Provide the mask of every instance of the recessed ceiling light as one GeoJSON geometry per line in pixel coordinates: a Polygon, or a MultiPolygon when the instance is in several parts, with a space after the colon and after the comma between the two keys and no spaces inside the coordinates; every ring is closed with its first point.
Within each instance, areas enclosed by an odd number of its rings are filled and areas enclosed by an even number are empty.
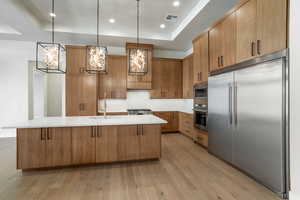
{"type": "Polygon", "coordinates": [[[114,18],[110,18],[112,19],[109,19],[110,24],[111,23],[115,23],[115,19],[114,18]]]}
{"type": "Polygon", "coordinates": [[[161,24],[160,27],[162,29],[163,29],[167,26],[165,24],[161,24]]]}
{"type": "Polygon", "coordinates": [[[180,5],[180,1],[174,1],[173,4],[174,7],[179,7],[180,5]]]}
{"type": "Polygon", "coordinates": [[[51,12],[50,14],[49,12],[50,17],[56,17],[56,14],[51,12]]]}

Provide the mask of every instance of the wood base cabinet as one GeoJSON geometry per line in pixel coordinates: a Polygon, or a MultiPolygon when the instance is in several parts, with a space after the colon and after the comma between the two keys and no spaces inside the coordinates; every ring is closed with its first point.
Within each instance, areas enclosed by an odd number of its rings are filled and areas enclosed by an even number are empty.
{"type": "Polygon", "coordinates": [[[71,164],[71,128],[36,128],[32,129],[17,129],[17,169],[27,169],[49,167],[63,166],[71,164]]]}
{"type": "Polygon", "coordinates": [[[113,162],[124,161],[152,159],[159,159],[161,156],[161,126],[159,125],[139,125],[117,126],[89,127],[56,128],[17,129],[17,169],[27,169],[46,168],[64,166],[88,164],[113,162]]]}
{"type": "Polygon", "coordinates": [[[195,127],[194,128],[194,123],[193,114],[189,114],[180,112],[179,115],[179,130],[183,135],[187,136],[192,139],[197,143],[205,147],[206,149],[208,146],[208,132],[206,131],[201,130],[195,127]]]}
{"type": "Polygon", "coordinates": [[[162,131],[163,133],[174,132],[178,132],[178,127],[179,119],[178,112],[154,112],[153,114],[158,117],[167,121],[169,123],[161,125],[162,131]]]}

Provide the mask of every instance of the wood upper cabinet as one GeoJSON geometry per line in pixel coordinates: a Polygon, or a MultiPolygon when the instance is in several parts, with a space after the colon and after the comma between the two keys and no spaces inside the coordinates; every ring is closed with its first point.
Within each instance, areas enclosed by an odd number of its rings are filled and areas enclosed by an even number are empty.
{"type": "Polygon", "coordinates": [[[72,130],[72,164],[86,164],[95,163],[96,155],[95,148],[96,142],[95,138],[96,136],[95,131],[95,127],[73,127],[72,130]]]}
{"type": "Polygon", "coordinates": [[[281,50],[287,48],[287,0],[250,0],[244,4],[236,11],[237,21],[237,62],[241,62],[255,57],[267,54],[281,50]]]}
{"type": "Polygon", "coordinates": [[[287,11],[288,9],[287,0],[258,0],[257,3],[257,55],[263,55],[278,51],[279,50],[287,48],[287,11]]]}
{"type": "Polygon", "coordinates": [[[119,134],[118,139],[118,158],[120,161],[129,160],[135,160],[140,158],[139,132],[138,127],[137,125],[132,125],[130,126],[118,126],[118,130],[119,134]]]}
{"type": "Polygon", "coordinates": [[[222,54],[220,60],[221,68],[223,68],[232,65],[236,63],[236,14],[235,12],[233,13],[227,17],[226,17],[222,23],[222,54]]]}
{"type": "Polygon", "coordinates": [[[146,74],[142,75],[140,75],[128,74],[129,70],[129,49],[135,48],[138,46],[134,43],[127,43],[126,45],[127,59],[126,64],[127,62],[127,89],[142,89],[151,90],[152,88],[152,65],[153,49],[153,45],[149,44],[139,44],[139,47],[142,48],[147,49],[147,55],[148,67],[147,65],[148,70],[146,74]]]}
{"type": "Polygon", "coordinates": [[[98,82],[99,80],[98,89],[98,97],[99,99],[103,99],[105,94],[107,99],[126,99],[127,95],[127,75],[126,60],[126,56],[119,56],[109,55],[108,58],[108,72],[104,74],[98,74],[98,82]]]}
{"type": "Polygon", "coordinates": [[[161,153],[161,126],[159,125],[142,125],[140,133],[140,158],[143,159],[159,158],[161,153]]]}
{"type": "Polygon", "coordinates": [[[191,54],[183,60],[183,64],[182,68],[183,68],[182,72],[183,90],[183,98],[186,99],[192,99],[193,97],[193,61],[193,54],[191,54]]]}
{"type": "Polygon", "coordinates": [[[118,160],[118,126],[105,126],[103,127],[97,127],[96,140],[96,161],[97,163],[106,162],[114,162],[118,160]]]}
{"type": "Polygon", "coordinates": [[[97,114],[97,75],[85,72],[86,64],[86,47],[80,46],[67,46],[67,58],[66,89],[66,116],[89,116],[97,114]]]}
{"type": "Polygon", "coordinates": [[[220,63],[220,59],[222,54],[223,54],[222,49],[222,25],[221,23],[217,25],[209,31],[209,49],[210,67],[209,66],[210,71],[213,71],[219,69],[221,61],[220,63]]]}
{"type": "Polygon", "coordinates": [[[210,66],[210,71],[212,71],[229,66],[236,63],[236,15],[237,14],[233,13],[222,21],[209,31],[209,44],[210,50],[209,48],[210,66]]]}
{"type": "Polygon", "coordinates": [[[28,169],[48,167],[53,167],[69,165],[71,164],[71,128],[36,128],[32,129],[17,129],[17,169],[28,169]]]}
{"type": "Polygon", "coordinates": [[[200,37],[193,41],[194,53],[193,60],[194,60],[193,64],[194,84],[205,82],[208,80],[209,59],[209,40],[208,33],[204,33],[204,34],[200,36],[200,37]]]}
{"type": "Polygon", "coordinates": [[[236,12],[237,20],[237,62],[241,62],[255,57],[256,55],[256,50],[255,52],[256,47],[257,29],[257,1],[255,0],[250,0],[239,8],[236,12]]]}
{"type": "Polygon", "coordinates": [[[175,99],[182,98],[182,60],[178,59],[153,58],[153,70],[152,85],[153,87],[151,91],[151,98],[154,99],[175,99]]]}

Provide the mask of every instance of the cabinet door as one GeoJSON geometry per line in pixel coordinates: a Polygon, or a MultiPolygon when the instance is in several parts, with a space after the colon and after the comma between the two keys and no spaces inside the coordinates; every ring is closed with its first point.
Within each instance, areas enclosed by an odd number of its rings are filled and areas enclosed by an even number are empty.
{"type": "Polygon", "coordinates": [[[179,117],[178,112],[170,112],[171,118],[171,128],[172,132],[177,132],[179,128],[178,125],[179,127],[179,117]]]}
{"type": "Polygon", "coordinates": [[[142,129],[140,136],[140,158],[143,159],[160,158],[161,154],[161,129],[160,125],[140,125],[142,129]]]}
{"type": "Polygon", "coordinates": [[[252,58],[256,56],[256,49],[257,27],[257,0],[250,0],[239,8],[236,12],[237,22],[237,47],[236,51],[237,53],[237,57],[236,58],[238,63],[252,58]]]}
{"type": "Polygon", "coordinates": [[[161,60],[157,58],[154,58],[153,61],[153,69],[152,67],[153,72],[152,83],[151,98],[154,99],[161,99],[162,97],[162,86],[163,74],[163,70],[161,60]]]}
{"type": "Polygon", "coordinates": [[[183,90],[183,98],[186,99],[192,99],[193,97],[192,93],[193,83],[193,55],[191,55],[189,56],[183,60],[183,64],[182,69],[183,67],[182,73],[182,77],[183,87],[182,92],[183,90]]]}
{"type": "Polygon", "coordinates": [[[96,146],[95,140],[94,127],[75,127],[73,128],[72,129],[72,164],[84,164],[95,163],[95,144],[96,146]]]}
{"type": "Polygon", "coordinates": [[[287,0],[258,0],[257,3],[257,44],[257,55],[263,55],[268,54],[280,50],[285,49],[287,46],[287,0]]]}
{"type": "Polygon", "coordinates": [[[201,65],[201,46],[200,48],[201,43],[200,43],[201,38],[199,38],[193,42],[194,55],[193,58],[193,69],[194,79],[193,77],[194,84],[199,83],[200,81],[201,65]]]}
{"type": "Polygon", "coordinates": [[[220,41],[222,44],[222,50],[221,64],[221,68],[223,68],[232,65],[236,63],[236,14],[235,12],[230,15],[231,16],[226,17],[224,21],[222,23],[222,41],[220,41]]]}
{"type": "Polygon", "coordinates": [[[200,82],[204,82],[208,81],[209,62],[209,37],[208,33],[206,33],[199,39],[200,43],[200,68],[201,70],[199,75],[200,77],[200,82]]]}
{"type": "Polygon", "coordinates": [[[106,98],[111,99],[126,99],[127,95],[127,81],[126,56],[115,56],[109,55],[108,58],[108,72],[104,74],[99,74],[98,77],[99,81],[98,88],[98,95],[100,99],[104,99],[104,95],[106,92],[106,98]]]}
{"type": "Polygon", "coordinates": [[[35,128],[37,129],[17,129],[17,168],[20,169],[26,169],[37,168],[46,167],[46,134],[45,129],[35,128]]]}
{"type": "Polygon", "coordinates": [[[222,51],[222,29],[222,23],[219,23],[219,24],[209,31],[209,51],[210,67],[210,71],[218,70],[221,65],[221,57],[223,52],[222,51]]]}
{"type": "Polygon", "coordinates": [[[118,126],[118,159],[119,161],[130,160],[134,160],[139,159],[140,155],[139,142],[139,137],[138,132],[137,125],[133,125],[129,126],[118,126]]]}
{"type": "Polygon", "coordinates": [[[71,142],[72,144],[71,137],[71,128],[48,128],[47,131],[47,140],[46,144],[47,150],[46,149],[47,155],[47,159],[46,157],[47,162],[47,166],[49,167],[70,165],[72,163],[71,156],[72,149],[71,142]]]}
{"type": "Polygon", "coordinates": [[[116,126],[105,126],[101,127],[97,127],[96,149],[96,161],[97,163],[102,162],[113,162],[118,160],[118,127],[116,126]]]}
{"type": "Polygon", "coordinates": [[[67,63],[66,86],[66,116],[89,116],[97,114],[97,76],[89,74],[83,71],[86,65],[86,47],[76,47],[72,46],[67,48],[67,63]]]}

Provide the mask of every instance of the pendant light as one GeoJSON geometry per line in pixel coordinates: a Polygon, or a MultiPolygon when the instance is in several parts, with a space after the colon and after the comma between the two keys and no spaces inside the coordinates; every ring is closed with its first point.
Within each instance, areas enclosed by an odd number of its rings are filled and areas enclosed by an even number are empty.
{"type": "Polygon", "coordinates": [[[87,49],[87,66],[86,71],[90,73],[106,73],[108,70],[107,60],[107,56],[108,52],[106,47],[103,47],[99,45],[99,15],[100,5],[99,0],[97,0],[97,45],[95,46],[88,46],[87,49]]]}
{"type": "Polygon", "coordinates": [[[65,48],[62,44],[56,43],[55,44],[54,37],[55,14],[54,5],[54,0],[52,0],[52,12],[50,13],[52,24],[52,31],[51,38],[52,36],[51,42],[37,42],[36,53],[36,69],[47,73],[53,73],[62,74],[66,73],[66,52],[65,48]]]}
{"type": "Polygon", "coordinates": [[[137,2],[137,39],[136,48],[130,48],[129,51],[129,74],[141,75],[145,75],[147,73],[148,69],[148,64],[147,62],[148,60],[147,55],[148,57],[147,49],[143,48],[140,47],[139,42],[139,26],[140,18],[139,20],[140,10],[140,4],[139,6],[140,0],[136,0],[137,2]]]}

